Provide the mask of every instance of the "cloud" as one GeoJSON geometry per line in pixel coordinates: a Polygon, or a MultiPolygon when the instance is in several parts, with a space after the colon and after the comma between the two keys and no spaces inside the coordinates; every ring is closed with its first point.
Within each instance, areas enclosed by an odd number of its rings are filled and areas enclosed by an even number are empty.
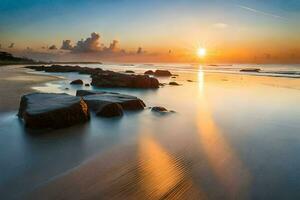
{"type": "Polygon", "coordinates": [[[57,47],[54,45],[52,45],[47,49],[52,50],[57,50],[57,47]]]}
{"type": "Polygon", "coordinates": [[[286,20],[287,20],[287,18],[277,15],[276,15],[266,12],[251,8],[246,6],[240,5],[235,5],[240,8],[254,13],[263,15],[269,17],[277,19],[286,20]]]}
{"type": "Polygon", "coordinates": [[[14,48],[14,45],[16,44],[12,43],[7,47],[10,48],[14,48]]]}
{"type": "Polygon", "coordinates": [[[216,23],[212,25],[214,26],[212,27],[220,29],[224,29],[228,27],[228,24],[222,23],[216,23]]]}
{"type": "Polygon", "coordinates": [[[138,47],[136,54],[143,54],[147,52],[143,50],[142,47],[138,47]]]}
{"type": "Polygon", "coordinates": [[[88,39],[83,40],[83,39],[77,42],[76,46],[74,46],[73,51],[78,52],[96,52],[101,50],[100,43],[100,35],[98,33],[94,32],[92,34],[91,32],[91,37],[86,38],[88,39]]]}
{"type": "Polygon", "coordinates": [[[63,40],[62,45],[60,49],[65,50],[72,50],[73,48],[73,46],[71,44],[71,40],[63,40]]]}
{"type": "Polygon", "coordinates": [[[138,47],[137,54],[141,54],[142,52],[142,48],[140,47],[138,47]]]}
{"type": "Polygon", "coordinates": [[[115,40],[114,40],[109,44],[111,45],[107,48],[108,47],[104,47],[103,51],[106,52],[116,52],[120,49],[118,47],[119,41],[115,40]]]}

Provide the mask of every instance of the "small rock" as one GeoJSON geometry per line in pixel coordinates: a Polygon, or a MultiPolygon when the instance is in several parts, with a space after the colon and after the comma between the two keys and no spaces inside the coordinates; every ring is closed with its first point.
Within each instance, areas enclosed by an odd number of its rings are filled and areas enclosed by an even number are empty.
{"type": "Polygon", "coordinates": [[[240,72],[259,72],[262,70],[258,68],[243,68],[245,69],[241,69],[240,72]]]}
{"type": "Polygon", "coordinates": [[[154,106],[156,107],[152,107],[151,111],[160,112],[165,112],[169,111],[165,108],[160,106],[154,106]]]}
{"type": "Polygon", "coordinates": [[[83,81],[80,79],[76,79],[78,80],[74,80],[71,82],[69,83],[72,84],[79,85],[83,85],[83,81]]]}
{"type": "Polygon", "coordinates": [[[84,85],[88,87],[91,85],[87,83],[87,84],[84,85]]]}
{"type": "Polygon", "coordinates": [[[180,85],[176,82],[169,82],[169,85],[178,86],[180,85]]]}
{"type": "Polygon", "coordinates": [[[194,82],[191,80],[187,80],[187,82],[194,82]]]}
{"type": "Polygon", "coordinates": [[[126,70],[125,73],[136,73],[134,71],[130,70],[126,70]]]}
{"type": "Polygon", "coordinates": [[[171,72],[167,70],[156,70],[154,73],[155,76],[172,76],[171,72]]]}

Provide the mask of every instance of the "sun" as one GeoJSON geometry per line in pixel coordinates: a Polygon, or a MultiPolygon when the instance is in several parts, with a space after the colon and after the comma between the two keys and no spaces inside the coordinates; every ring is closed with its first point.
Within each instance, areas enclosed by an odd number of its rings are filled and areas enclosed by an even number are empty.
{"type": "Polygon", "coordinates": [[[197,54],[200,58],[202,58],[206,56],[206,49],[202,47],[200,47],[199,49],[198,47],[197,54]]]}

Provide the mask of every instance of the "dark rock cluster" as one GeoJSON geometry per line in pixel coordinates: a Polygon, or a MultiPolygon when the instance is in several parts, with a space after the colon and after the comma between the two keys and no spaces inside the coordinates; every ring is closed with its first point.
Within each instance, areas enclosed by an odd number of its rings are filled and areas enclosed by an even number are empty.
{"type": "Polygon", "coordinates": [[[54,93],[33,93],[22,96],[19,109],[18,116],[24,120],[26,127],[31,128],[62,128],[85,122],[90,119],[90,110],[94,111],[97,116],[108,117],[122,116],[125,109],[126,110],[143,110],[146,105],[142,100],[134,96],[109,92],[95,92],[83,90],[78,90],[75,97],[64,93],[60,94],[54,93]]]}
{"type": "Polygon", "coordinates": [[[148,89],[155,88],[159,88],[159,83],[157,79],[153,77],[150,77],[147,75],[123,74],[125,73],[114,72],[109,70],[103,70],[100,68],[92,68],[76,66],[62,65],[53,65],[49,66],[27,66],[26,68],[32,69],[37,71],[54,72],[77,72],[81,74],[87,74],[91,75],[92,80],[91,85],[99,87],[116,87],[137,88],[148,89]]]}

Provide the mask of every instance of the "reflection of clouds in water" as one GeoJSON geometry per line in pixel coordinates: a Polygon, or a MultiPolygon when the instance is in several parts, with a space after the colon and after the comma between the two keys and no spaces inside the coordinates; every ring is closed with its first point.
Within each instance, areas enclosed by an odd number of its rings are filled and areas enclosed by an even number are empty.
{"type": "Polygon", "coordinates": [[[230,199],[242,199],[246,198],[249,191],[250,181],[250,175],[246,168],[243,164],[234,150],[226,140],[214,120],[211,112],[209,108],[209,103],[206,101],[204,96],[200,96],[198,112],[196,120],[197,120],[198,132],[200,138],[201,144],[201,148],[203,148],[206,157],[215,176],[223,188],[230,199]]]}

